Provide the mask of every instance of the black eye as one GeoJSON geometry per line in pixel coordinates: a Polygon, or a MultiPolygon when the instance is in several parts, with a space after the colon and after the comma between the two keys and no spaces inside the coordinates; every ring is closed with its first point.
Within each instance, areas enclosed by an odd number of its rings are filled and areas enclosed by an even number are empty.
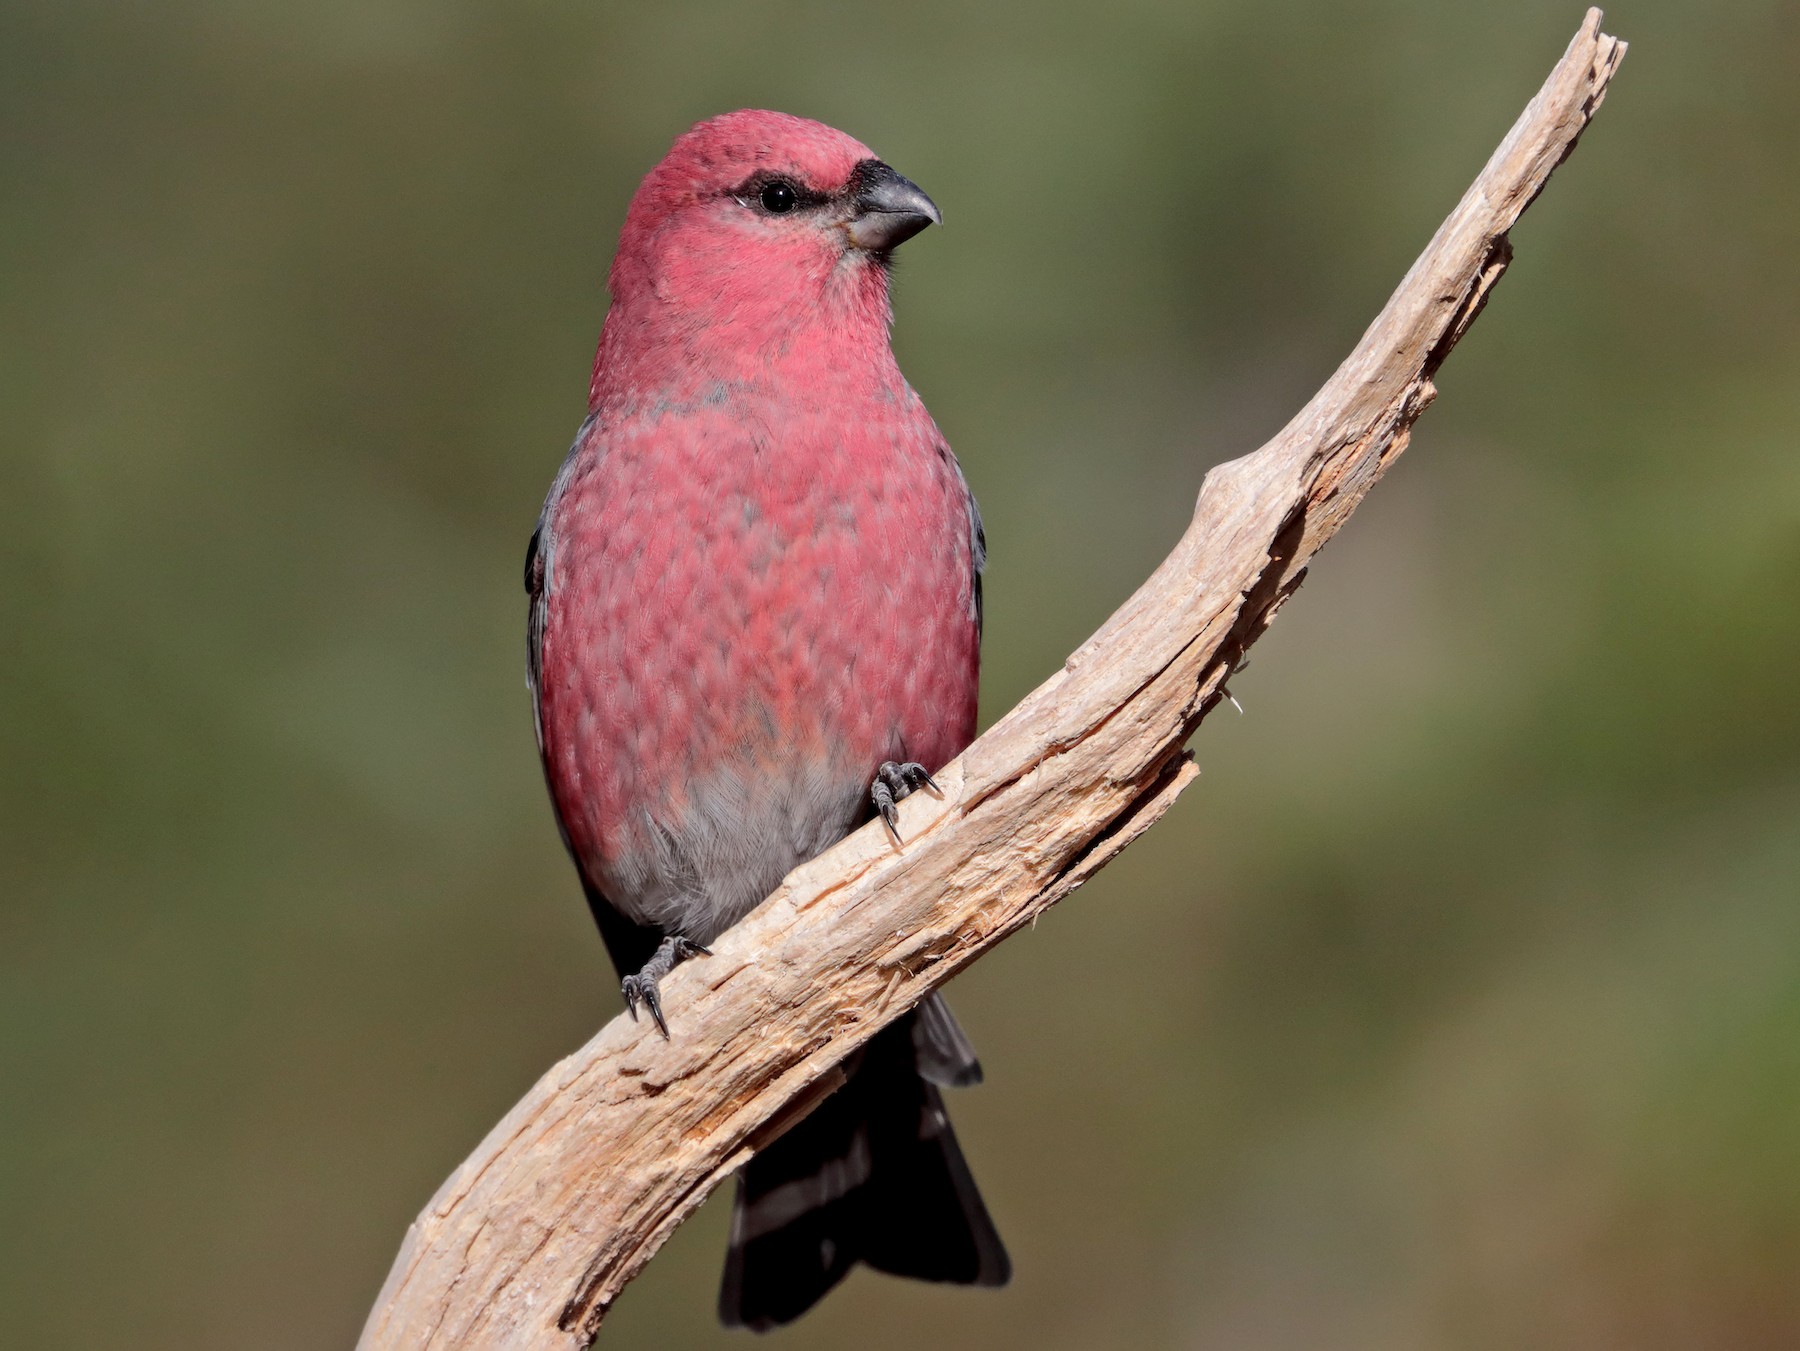
{"type": "Polygon", "coordinates": [[[774,180],[764,185],[761,190],[759,200],[764,209],[773,214],[783,214],[793,210],[799,202],[798,193],[792,184],[782,180],[774,180]]]}

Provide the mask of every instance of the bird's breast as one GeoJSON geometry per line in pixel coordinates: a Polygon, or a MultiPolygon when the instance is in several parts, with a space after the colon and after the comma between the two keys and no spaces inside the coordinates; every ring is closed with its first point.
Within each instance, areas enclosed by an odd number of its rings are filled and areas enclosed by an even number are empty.
{"type": "Polygon", "coordinates": [[[752,418],[726,406],[609,430],[577,466],[553,515],[556,542],[543,639],[541,708],[547,773],[570,842],[618,905],[653,923],[700,905],[743,912],[795,865],[825,848],[862,818],[870,778],[883,759],[918,759],[935,768],[958,752],[974,732],[976,659],[966,492],[928,424],[788,416],[752,418]]]}

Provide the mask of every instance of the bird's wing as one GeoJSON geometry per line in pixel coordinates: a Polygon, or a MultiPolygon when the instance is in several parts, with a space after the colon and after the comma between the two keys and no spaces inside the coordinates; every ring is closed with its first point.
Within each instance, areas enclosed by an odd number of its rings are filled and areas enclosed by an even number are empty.
{"type": "Polygon", "coordinates": [[[598,414],[590,414],[582,423],[547,495],[529,542],[524,567],[524,586],[529,599],[527,635],[527,683],[531,695],[534,723],[540,755],[544,746],[541,709],[542,646],[550,592],[554,585],[554,566],[556,543],[554,524],[555,510],[575,468],[578,454],[594,425],[598,414]]]}
{"type": "Polygon", "coordinates": [[[979,639],[983,623],[983,577],[986,561],[986,545],[984,525],[978,505],[956,458],[947,446],[939,444],[940,452],[962,489],[967,508],[970,536],[970,553],[972,569],[971,588],[971,612],[979,639]]]}

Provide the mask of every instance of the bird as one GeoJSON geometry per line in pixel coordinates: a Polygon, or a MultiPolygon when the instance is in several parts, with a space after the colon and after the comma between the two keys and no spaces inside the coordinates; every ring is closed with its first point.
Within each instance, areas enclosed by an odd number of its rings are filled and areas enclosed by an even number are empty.
{"type": "MultiPolygon", "coordinates": [[[[893,250],[942,217],[929,195],[848,134],[790,113],[746,109],[703,120],[681,135],[632,195],[608,278],[609,295],[582,424],[549,490],[526,553],[527,671],[538,745],[555,817],[634,1020],[642,1008],[665,1038],[680,1011],[665,1007],[659,982],[753,909],[788,872],[875,818],[899,841],[895,802],[922,788],[974,738],[986,549],[982,519],[959,463],[891,352],[893,250]]],[[[980,1082],[976,1052],[940,995],[933,994],[846,1058],[841,1086],[739,1170],[717,1308],[722,1323],[764,1331],[801,1317],[859,1263],[897,1276],[981,1286],[1004,1286],[1012,1265],[947,1117],[940,1088],[980,1082]]]]}

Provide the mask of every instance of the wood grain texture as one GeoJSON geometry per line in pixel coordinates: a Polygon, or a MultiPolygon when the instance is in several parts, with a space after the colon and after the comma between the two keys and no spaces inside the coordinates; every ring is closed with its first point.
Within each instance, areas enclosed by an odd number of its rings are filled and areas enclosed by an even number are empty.
{"type": "Polygon", "coordinates": [[[837,1062],[887,1022],[1078,886],[1159,818],[1197,772],[1182,750],[1232,670],[1300,582],[1308,562],[1406,445],[1411,425],[1436,395],[1432,378],[1511,259],[1507,233],[1591,120],[1625,51],[1591,9],[1567,52],[1346,361],[1301,412],[1263,448],[1207,474],[1191,526],[1157,572],[1058,670],[940,775],[941,799],[917,793],[901,805],[902,848],[873,824],[790,875],[764,905],[717,943],[714,956],[683,965],[664,984],[674,1040],[621,1016],[543,1076],[441,1188],[410,1229],[358,1343],[363,1348],[578,1348],[589,1342],[618,1293],[710,1190],[838,1080],[837,1062]]]}

